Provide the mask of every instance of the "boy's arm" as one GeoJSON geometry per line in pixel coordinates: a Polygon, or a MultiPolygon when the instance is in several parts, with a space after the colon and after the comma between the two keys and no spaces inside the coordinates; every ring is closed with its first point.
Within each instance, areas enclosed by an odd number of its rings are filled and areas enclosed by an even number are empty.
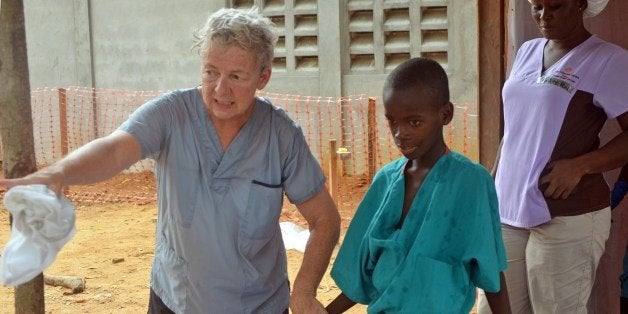
{"type": "Polygon", "coordinates": [[[510,314],[511,312],[509,300],[505,278],[503,272],[500,272],[500,291],[493,293],[485,292],[488,303],[491,310],[494,314],[499,314],[503,313],[510,314]]]}
{"type": "Polygon", "coordinates": [[[340,293],[325,309],[330,314],[343,313],[355,305],[356,303],[347,297],[344,293],[340,293]]]}

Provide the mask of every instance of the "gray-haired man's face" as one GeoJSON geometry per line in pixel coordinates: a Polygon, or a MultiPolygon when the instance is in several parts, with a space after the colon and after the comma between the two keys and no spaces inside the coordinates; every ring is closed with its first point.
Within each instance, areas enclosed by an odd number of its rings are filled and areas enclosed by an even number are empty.
{"type": "Polygon", "coordinates": [[[213,43],[202,55],[202,97],[206,107],[214,123],[228,123],[245,124],[252,111],[255,100],[255,94],[256,90],[264,88],[270,79],[271,69],[262,70],[258,62],[258,57],[254,52],[232,45],[224,45],[213,43]]]}

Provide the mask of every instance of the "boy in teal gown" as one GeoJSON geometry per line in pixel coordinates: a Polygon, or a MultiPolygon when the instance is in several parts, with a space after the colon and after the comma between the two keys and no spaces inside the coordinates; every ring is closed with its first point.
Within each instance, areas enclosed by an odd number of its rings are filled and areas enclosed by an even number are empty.
{"type": "Polygon", "coordinates": [[[437,62],[424,58],[415,58],[402,63],[390,74],[385,82],[383,100],[387,120],[396,145],[404,156],[383,167],[375,176],[348,229],[331,273],[342,293],[326,307],[329,313],[342,313],[356,303],[368,304],[368,313],[468,313],[473,306],[477,287],[489,292],[489,302],[494,313],[510,313],[506,287],[501,274],[507,265],[493,180],[483,167],[448,149],[444,141],[442,128],[451,121],[453,114],[446,73],[437,62]]]}

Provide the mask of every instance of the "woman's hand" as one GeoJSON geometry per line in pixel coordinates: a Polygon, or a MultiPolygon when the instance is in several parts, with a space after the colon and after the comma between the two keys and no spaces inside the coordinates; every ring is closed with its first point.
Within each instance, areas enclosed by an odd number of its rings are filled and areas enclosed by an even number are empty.
{"type": "Polygon", "coordinates": [[[568,198],[580,181],[584,173],[579,164],[575,159],[562,159],[549,163],[545,170],[550,172],[540,178],[539,184],[544,195],[546,197],[554,199],[564,199],[568,198]]]}

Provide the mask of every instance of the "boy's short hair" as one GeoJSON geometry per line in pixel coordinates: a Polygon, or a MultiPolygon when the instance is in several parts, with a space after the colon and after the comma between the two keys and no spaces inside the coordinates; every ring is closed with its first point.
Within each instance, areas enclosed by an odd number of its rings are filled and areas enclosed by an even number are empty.
{"type": "Polygon", "coordinates": [[[439,63],[431,59],[422,57],[416,57],[408,60],[397,66],[388,76],[384,85],[384,90],[396,90],[398,91],[412,89],[419,89],[436,104],[444,105],[450,102],[450,95],[447,74],[439,63]]]}

